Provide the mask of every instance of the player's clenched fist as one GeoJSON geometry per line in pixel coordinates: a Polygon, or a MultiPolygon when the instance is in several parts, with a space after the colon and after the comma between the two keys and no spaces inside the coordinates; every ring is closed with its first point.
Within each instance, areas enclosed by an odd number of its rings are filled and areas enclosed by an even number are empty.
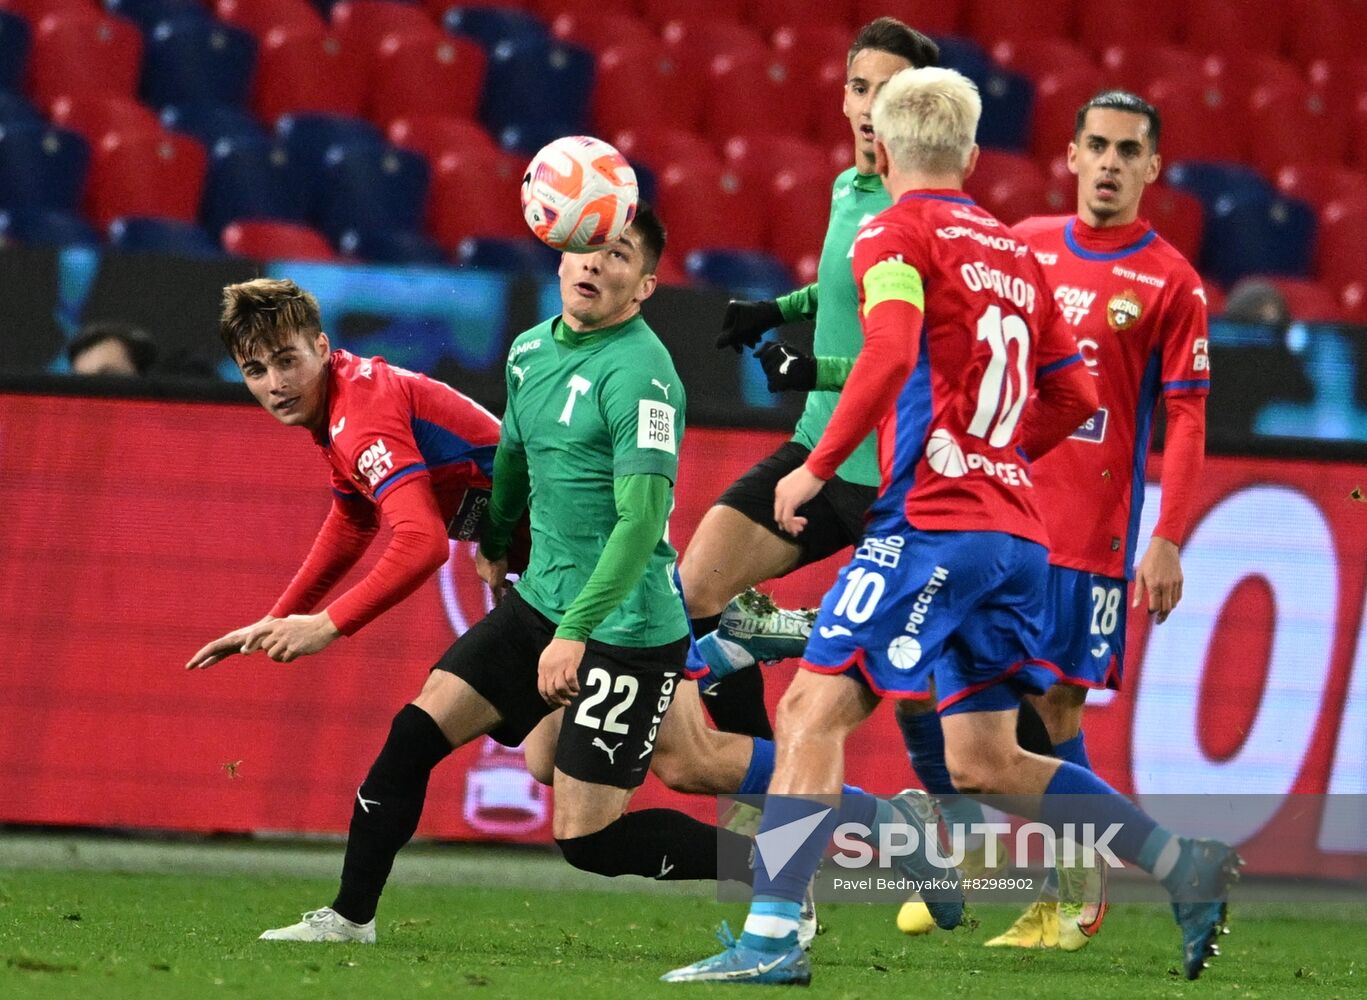
{"type": "Polygon", "coordinates": [[[783,323],[783,315],[777,303],[771,300],[731,300],[727,306],[723,319],[721,332],[716,342],[716,348],[732,347],[738,354],[744,347],[754,347],[767,331],[783,323]]]}
{"type": "Polygon", "coordinates": [[[485,557],[482,550],[477,550],[475,564],[477,574],[489,587],[492,593],[495,605],[500,604],[511,586],[506,579],[508,571],[508,561],[506,557],[495,560],[491,560],[485,557]]]}
{"type": "Polygon", "coordinates": [[[186,665],[186,669],[202,669],[212,666],[228,656],[244,652],[243,647],[250,637],[278,619],[268,615],[256,623],[239,628],[207,644],[192,656],[186,665]]]}
{"type": "Polygon", "coordinates": [[[550,705],[566,706],[579,691],[578,672],[585,650],[585,643],[557,637],[552,639],[540,656],[538,668],[538,688],[542,698],[550,705]]]}

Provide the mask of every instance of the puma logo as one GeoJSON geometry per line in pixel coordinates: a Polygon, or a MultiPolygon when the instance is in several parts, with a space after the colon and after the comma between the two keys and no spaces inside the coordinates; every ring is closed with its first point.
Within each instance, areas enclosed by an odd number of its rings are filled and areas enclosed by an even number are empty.
{"type": "Polygon", "coordinates": [[[651,384],[660,388],[665,397],[667,401],[670,386],[659,381],[659,380],[652,378],[651,384]]]}
{"type": "Polygon", "coordinates": [[[599,737],[595,737],[592,742],[592,746],[602,750],[608,757],[611,764],[615,765],[615,752],[624,744],[620,742],[614,746],[610,747],[599,737]]]}
{"type": "Polygon", "coordinates": [[[512,374],[517,380],[518,386],[521,387],[530,366],[519,366],[515,364],[510,366],[510,370],[512,374]]]}
{"type": "Polygon", "coordinates": [[[373,805],[377,806],[381,803],[377,800],[368,800],[362,796],[360,788],[358,788],[357,795],[357,799],[363,811],[369,814],[370,810],[368,806],[373,805]]]}
{"type": "Polygon", "coordinates": [[[784,358],[780,365],[778,370],[780,375],[787,375],[792,362],[798,360],[798,356],[790,353],[787,349],[781,346],[780,350],[784,358]]]}
{"type": "Polygon", "coordinates": [[[663,879],[669,872],[673,870],[674,866],[668,863],[667,854],[662,859],[661,869],[659,873],[656,877],[658,879],[663,879]]]}

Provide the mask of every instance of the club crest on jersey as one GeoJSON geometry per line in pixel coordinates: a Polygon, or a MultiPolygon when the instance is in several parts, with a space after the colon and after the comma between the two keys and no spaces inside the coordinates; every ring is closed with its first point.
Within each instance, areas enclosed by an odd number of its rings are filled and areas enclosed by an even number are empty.
{"type": "Polygon", "coordinates": [[[1127,330],[1134,326],[1142,316],[1142,302],[1133,290],[1129,289],[1114,296],[1109,300],[1106,311],[1107,321],[1111,329],[1119,332],[1127,330]]]}

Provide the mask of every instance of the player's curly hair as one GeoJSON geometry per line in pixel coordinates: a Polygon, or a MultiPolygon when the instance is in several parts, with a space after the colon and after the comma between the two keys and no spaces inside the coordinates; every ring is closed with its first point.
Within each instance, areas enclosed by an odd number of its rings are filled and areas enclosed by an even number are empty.
{"type": "Polygon", "coordinates": [[[277,349],[298,333],[313,335],[321,332],[321,312],[316,298],[289,279],[258,278],[250,281],[229,285],[224,288],[220,332],[224,345],[235,360],[250,358],[277,349]]]}

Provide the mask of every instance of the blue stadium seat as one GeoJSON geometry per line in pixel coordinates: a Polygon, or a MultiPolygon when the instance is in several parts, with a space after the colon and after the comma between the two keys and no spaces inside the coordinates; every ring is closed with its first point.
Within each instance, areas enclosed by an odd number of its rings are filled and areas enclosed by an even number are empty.
{"type": "Polygon", "coordinates": [[[78,211],[90,158],[90,147],[79,135],[60,128],[51,128],[39,123],[22,123],[0,127],[0,207],[21,208],[47,208],[78,211]]]}
{"type": "Polygon", "coordinates": [[[164,127],[193,136],[210,150],[221,140],[245,142],[256,141],[267,142],[269,137],[256,118],[244,109],[232,105],[199,101],[182,104],[172,104],[162,107],[160,119],[164,127]]]}
{"type": "Polygon", "coordinates": [[[1027,77],[1013,72],[994,68],[985,78],[975,78],[982,100],[982,115],[976,139],[981,146],[1020,151],[1026,151],[1030,143],[1034,85],[1027,77]]]}
{"type": "Polygon", "coordinates": [[[750,298],[770,299],[791,290],[797,283],[789,269],[773,255],[760,251],[720,249],[706,249],[691,251],[685,258],[684,269],[692,280],[750,298]]]}
{"type": "Polygon", "coordinates": [[[993,72],[993,65],[983,48],[976,42],[970,39],[958,36],[936,36],[934,39],[940,50],[939,66],[954,69],[978,83],[993,72]]]}
{"type": "Polygon", "coordinates": [[[522,239],[510,239],[487,237],[467,237],[458,244],[455,259],[458,266],[516,274],[530,274],[543,277],[554,275],[559,265],[561,254],[530,236],[522,239]]]}
{"type": "Polygon", "coordinates": [[[289,152],[265,139],[223,138],[211,146],[206,180],[201,202],[200,219],[210,232],[218,233],[231,222],[243,219],[268,219],[301,222],[304,218],[304,210],[293,186],[295,179],[290,170],[289,152]]]}
{"type": "Polygon", "coordinates": [[[0,209],[0,234],[21,244],[56,247],[77,245],[81,246],[98,247],[102,242],[96,230],[78,213],[60,209],[32,208],[0,209]]]}
{"type": "Polygon", "coordinates": [[[40,113],[28,100],[16,93],[0,90],[0,127],[21,123],[42,124],[45,120],[40,113]]]}
{"type": "Polygon", "coordinates": [[[450,9],[445,13],[442,23],[447,32],[471,38],[490,53],[501,44],[525,40],[549,40],[550,35],[544,23],[533,15],[523,11],[501,7],[457,6],[450,9]]]}
{"type": "Polygon", "coordinates": [[[424,265],[448,267],[451,263],[439,246],[428,237],[410,230],[366,230],[351,228],[343,231],[336,242],[339,251],[351,257],[379,263],[401,265],[424,265]]]}
{"type": "Polygon", "coordinates": [[[309,221],[316,222],[323,189],[326,184],[326,161],[333,146],[346,145],[351,147],[370,146],[378,150],[386,147],[383,136],[376,126],[362,119],[340,115],[318,114],[290,114],[281,116],[276,125],[276,133],[288,155],[291,190],[300,200],[301,210],[309,221]]]}
{"type": "Polygon", "coordinates": [[[104,0],[103,5],[109,12],[126,18],[136,23],[145,34],[151,31],[158,23],[170,18],[185,16],[196,17],[202,20],[210,20],[212,16],[206,5],[198,0],[104,0]]]}
{"type": "Polygon", "coordinates": [[[246,32],[201,16],[182,14],[158,21],[146,35],[140,89],[142,99],[153,107],[193,101],[213,101],[242,106],[247,102],[256,55],[256,41],[246,32]]]}
{"type": "Polygon", "coordinates": [[[571,129],[571,135],[587,132],[589,106],[593,82],[594,57],[590,52],[577,46],[540,39],[525,39],[499,45],[490,54],[480,109],[480,120],[495,136],[508,125],[527,125],[533,122],[553,122],[571,129]]]}
{"type": "Polygon", "coordinates": [[[427,159],[416,153],[395,147],[376,147],[364,142],[355,144],[339,143],[330,148],[324,175],[326,183],[320,193],[318,219],[321,228],[335,240],[347,228],[371,233],[388,230],[421,231],[430,175],[427,159]]]}
{"type": "Polygon", "coordinates": [[[1216,201],[1225,196],[1238,196],[1242,198],[1257,196],[1272,199],[1274,192],[1271,185],[1253,168],[1231,163],[1184,161],[1168,165],[1164,177],[1168,186],[1185,191],[1201,201],[1208,216],[1212,210],[1216,201]]]}
{"type": "Polygon", "coordinates": [[[1248,275],[1308,276],[1311,271],[1315,232],[1315,215],[1310,205],[1296,199],[1269,196],[1263,193],[1243,192],[1219,196],[1206,214],[1200,271],[1226,286],[1248,275]]]}
{"type": "Polygon", "coordinates": [[[21,89],[31,41],[31,32],[28,22],[23,18],[6,10],[0,10],[0,90],[17,91],[21,89]]]}
{"type": "Polygon", "coordinates": [[[509,123],[497,132],[496,138],[500,146],[509,152],[521,155],[529,159],[546,144],[564,136],[581,134],[581,130],[573,124],[536,119],[530,121],[509,123]]]}
{"type": "Polygon", "coordinates": [[[158,253],[191,258],[219,257],[226,255],[215,239],[198,225],[177,220],[158,218],[127,217],[115,219],[109,226],[108,233],[111,245],[125,251],[158,253]]]}

